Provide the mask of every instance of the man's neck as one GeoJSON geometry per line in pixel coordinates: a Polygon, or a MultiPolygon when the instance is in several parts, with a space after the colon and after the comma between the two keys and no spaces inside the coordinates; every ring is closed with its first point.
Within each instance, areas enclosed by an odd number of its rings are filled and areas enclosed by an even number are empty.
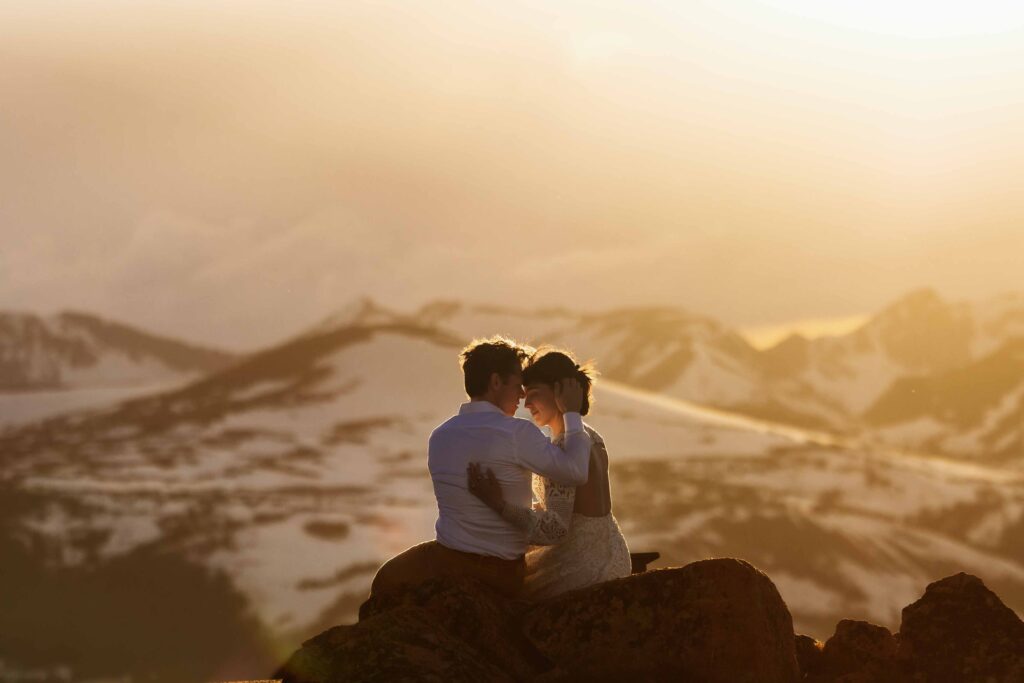
{"type": "Polygon", "coordinates": [[[488,403],[493,406],[504,414],[506,414],[503,408],[493,400],[489,398],[483,397],[470,397],[470,403],[488,403]]]}

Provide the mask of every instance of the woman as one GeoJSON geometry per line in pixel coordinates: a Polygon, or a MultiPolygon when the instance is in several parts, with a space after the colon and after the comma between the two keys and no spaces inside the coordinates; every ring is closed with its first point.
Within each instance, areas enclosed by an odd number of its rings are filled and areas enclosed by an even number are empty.
{"type": "MultiPolygon", "coordinates": [[[[508,521],[527,532],[532,547],[527,554],[523,595],[531,599],[540,599],[578,588],[630,575],[631,563],[627,544],[612,513],[608,474],[608,456],[602,437],[586,423],[585,428],[592,440],[588,482],[580,487],[562,486],[538,474],[533,475],[534,506],[530,509],[506,504],[500,486],[492,471],[481,472],[478,465],[471,463],[468,471],[470,491],[508,521]]],[[[595,371],[591,365],[580,366],[567,351],[541,348],[529,359],[523,371],[523,384],[526,390],[525,405],[537,425],[550,427],[552,442],[562,443],[564,424],[555,396],[555,386],[565,379],[576,378],[585,392],[580,415],[588,415],[595,371]]]]}

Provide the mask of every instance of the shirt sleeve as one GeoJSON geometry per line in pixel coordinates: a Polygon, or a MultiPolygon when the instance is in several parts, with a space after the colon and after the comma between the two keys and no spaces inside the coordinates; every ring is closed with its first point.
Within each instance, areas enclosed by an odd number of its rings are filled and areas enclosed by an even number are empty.
{"type": "Polygon", "coordinates": [[[532,509],[506,503],[502,510],[502,517],[528,534],[528,543],[532,545],[555,545],[565,540],[570,530],[576,487],[557,484],[544,477],[544,504],[532,509]]]}
{"type": "Polygon", "coordinates": [[[543,476],[558,484],[569,486],[580,486],[588,481],[590,452],[592,443],[590,435],[584,430],[582,418],[579,413],[565,413],[564,418],[565,426],[564,451],[553,443],[533,424],[524,420],[516,432],[516,453],[519,463],[527,469],[543,476]]]}

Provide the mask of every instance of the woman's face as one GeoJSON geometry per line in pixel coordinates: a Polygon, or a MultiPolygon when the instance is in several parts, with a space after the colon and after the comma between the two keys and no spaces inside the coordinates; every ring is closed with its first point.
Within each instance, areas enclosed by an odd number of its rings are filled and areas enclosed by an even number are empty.
{"type": "Polygon", "coordinates": [[[536,425],[541,426],[548,425],[562,415],[558,409],[553,388],[549,385],[541,383],[535,383],[525,387],[526,392],[524,406],[529,410],[536,425]]]}

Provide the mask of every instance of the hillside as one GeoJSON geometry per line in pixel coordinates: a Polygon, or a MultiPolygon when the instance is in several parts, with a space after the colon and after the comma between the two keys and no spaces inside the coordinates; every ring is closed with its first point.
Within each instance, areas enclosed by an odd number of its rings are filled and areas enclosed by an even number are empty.
{"type": "Polygon", "coordinates": [[[1007,342],[980,359],[944,372],[918,377],[904,378],[894,383],[866,412],[865,418],[889,441],[905,440],[933,451],[975,457],[983,453],[986,460],[1020,463],[1024,450],[1024,336],[1007,342]]]}
{"type": "MultiPolygon", "coordinates": [[[[103,409],[57,417],[0,434],[0,499],[6,501],[0,543],[19,590],[3,596],[5,609],[0,618],[0,660],[17,663],[21,672],[61,665],[112,676],[164,667],[179,678],[242,678],[265,674],[254,665],[337,623],[351,622],[377,565],[414,542],[431,537],[435,510],[423,453],[428,433],[464,400],[456,356],[466,334],[364,306],[186,386],[103,409]],[[138,607],[141,587],[123,579],[127,571],[159,584],[160,594],[184,616],[218,604],[218,635],[181,628],[138,607]],[[114,643],[134,637],[176,653],[173,660],[156,655],[126,663],[114,643]],[[108,638],[81,655],[61,655],[76,636],[100,625],[108,638]],[[97,585],[104,585],[104,619],[90,601],[97,585]],[[33,614],[65,614],[57,632],[33,614]],[[30,643],[52,643],[43,652],[30,643]]],[[[1024,609],[1024,560],[1018,540],[1024,523],[1020,473],[843,442],[829,435],[758,420],[608,380],[599,387],[592,422],[610,445],[614,507],[632,550],[659,550],[664,564],[680,565],[705,557],[742,556],[771,574],[801,630],[823,638],[841,617],[863,618],[889,626],[922,584],[958,570],[976,572],[1014,609],[1024,609]]]]}
{"type": "Polygon", "coordinates": [[[67,311],[51,316],[22,313],[0,312],[0,392],[51,389],[88,388],[152,383],[156,381],[194,377],[224,368],[238,357],[234,354],[149,333],[133,327],[84,313],[67,311]]]}

